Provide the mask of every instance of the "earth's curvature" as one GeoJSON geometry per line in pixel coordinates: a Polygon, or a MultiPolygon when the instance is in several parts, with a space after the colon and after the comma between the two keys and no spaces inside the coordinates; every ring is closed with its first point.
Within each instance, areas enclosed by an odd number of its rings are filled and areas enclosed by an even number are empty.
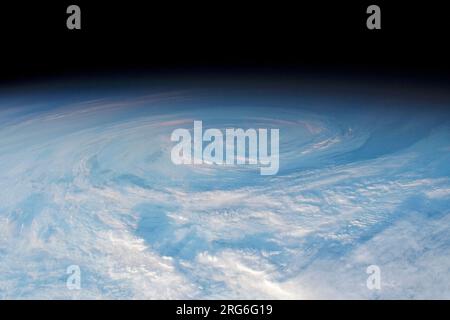
{"type": "Polygon", "coordinates": [[[0,105],[0,298],[87,299],[267,298],[284,299],[338,298],[450,298],[450,117],[444,106],[430,110],[420,105],[405,108],[398,102],[326,99],[245,94],[211,94],[207,91],[162,91],[145,94],[127,93],[122,95],[67,93],[63,95],[2,96],[0,105]],[[194,120],[202,120],[204,128],[278,128],[280,132],[280,167],[277,176],[261,176],[254,166],[174,165],[169,155],[174,144],[169,137],[177,127],[192,130],[194,120]],[[69,290],[67,286],[67,267],[77,265],[81,272],[81,290],[69,290]],[[370,290],[367,285],[367,266],[377,265],[381,271],[381,289],[370,290]]]}

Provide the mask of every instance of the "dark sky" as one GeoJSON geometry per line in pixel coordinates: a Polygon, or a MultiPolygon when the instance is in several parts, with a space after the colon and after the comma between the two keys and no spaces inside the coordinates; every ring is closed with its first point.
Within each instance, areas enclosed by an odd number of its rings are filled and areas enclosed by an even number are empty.
{"type": "Polygon", "coordinates": [[[157,70],[189,70],[193,72],[208,70],[227,71],[251,69],[281,69],[291,71],[306,70],[310,72],[361,73],[388,75],[448,77],[450,68],[448,43],[450,26],[445,8],[429,1],[418,4],[405,1],[266,1],[172,1],[97,1],[74,0],[53,2],[35,1],[31,4],[21,1],[1,5],[0,10],[1,60],[1,82],[31,80],[37,78],[92,74],[110,72],[151,72],[157,70]],[[382,8],[382,30],[366,30],[366,7],[374,2],[382,8]],[[66,30],[66,7],[71,4],[78,4],[82,11],[82,31],[66,30]]]}

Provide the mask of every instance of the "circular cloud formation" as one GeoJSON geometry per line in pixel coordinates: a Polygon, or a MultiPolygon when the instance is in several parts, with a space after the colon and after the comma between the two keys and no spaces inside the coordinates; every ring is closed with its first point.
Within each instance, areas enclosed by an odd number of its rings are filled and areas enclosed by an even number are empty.
{"type": "Polygon", "coordinates": [[[65,98],[2,99],[0,114],[0,298],[267,298],[450,298],[449,278],[450,256],[450,119],[445,111],[425,112],[413,108],[407,113],[401,108],[386,108],[379,105],[367,106],[360,100],[348,105],[335,101],[313,103],[309,100],[274,97],[265,99],[235,95],[225,98],[192,91],[188,92],[167,92],[121,97],[100,96],[94,99],[65,98]],[[172,131],[178,128],[192,129],[194,120],[202,120],[204,128],[275,128],[280,130],[280,169],[276,176],[261,176],[255,166],[175,165],[170,159],[172,131]],[[382,290],[368,290],[366,268],[370,265],[378,265],[382,273],[382,290]],[[80,266],[81,290],[68,290],[66,269],[72,265],[80,266]]]}

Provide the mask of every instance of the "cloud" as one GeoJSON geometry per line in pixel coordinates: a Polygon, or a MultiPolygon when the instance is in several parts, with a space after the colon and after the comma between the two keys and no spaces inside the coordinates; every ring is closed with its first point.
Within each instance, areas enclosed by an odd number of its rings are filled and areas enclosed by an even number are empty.
{"type": "MultiPolygon", "coordinates": [[[[281,115],[274,109],[248,107],[241,118],[222,120],[223,115],[203,108],[182,108],[192,97],[185,92],[121,100],[99,99],[27,113],[25,108],[0,113],[0,237],[0,298],[128,298],[263,298],[301,299],[318,298],[449,298],[448,275],[450,246],[448,145],[449,127],[444,124],[420,131],[412,144],[398,144],[381,152],[367,153],[361,148],[369,141],[389,140],[387,133],[375,128],[365,116],[331,115],[291,110],[281,115]],[[281,172],[276,177],[261,177],[257,170],[215,167],[174,166],[170,160],[170,132],[190,119],[200,119],[225,126],[232,122],[238,127],[255,121],[262,126],[280,126],[281,172]],[[366,288],[366,266],[378,264],[382,271],[382,290],[374,293],[366,288]],[[82,271],[82,290],[78,292],[66,290],[67,266],[78,264],[82,271]],[[174,107],[171,113],[147,106],[174,107]]],[[[403,121],[386,115],[377,121],[394,125],[403,121]]],[[[420,117],[407,118],[408,127],[422,126],[420,117]]]]}

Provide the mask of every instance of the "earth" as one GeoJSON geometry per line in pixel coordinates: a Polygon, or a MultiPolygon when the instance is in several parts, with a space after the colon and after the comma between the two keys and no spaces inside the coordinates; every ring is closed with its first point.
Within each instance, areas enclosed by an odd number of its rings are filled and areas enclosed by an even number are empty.
{"type": "Polygon", "coordinates": [[[1,92],[0,102],[0,299],[15,299],[342,299],[450,298],[450,122],[448,102],[417,100],[406,97],[320,94],[316,91],[276,91],[221,88],[163,88],[149,84],[144,90],[34,90],[1,92]],[[244,165],[175,165],[169,157],[173,144],[169,137],[177,127],[192,130],[195,119],[203,121],[204,128],[277,128],[280,133],[280,165],[277,175],[263,177],[257,168],[244,165]],[[374,265],[380,269],[380,288],[369,289],[367,268],[374,265]],[[68,289],[69,266],[79,267],[79,289],[68,289]]]}

